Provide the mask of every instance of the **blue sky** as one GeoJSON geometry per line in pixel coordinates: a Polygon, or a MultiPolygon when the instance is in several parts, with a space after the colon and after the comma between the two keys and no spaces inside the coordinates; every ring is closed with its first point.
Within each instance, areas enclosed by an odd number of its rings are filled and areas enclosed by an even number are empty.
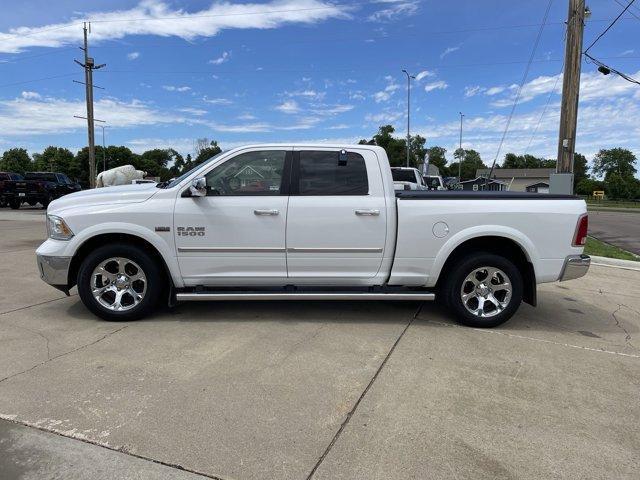
{"type": "MultiPolygon", "coordinates": [[[[30,0],[4,5],[0,23],[0,150],[20,145],[35,153],[51,143],[75,150],[86,144],[86,125],[72,115],[84,115],[84,87],[71,81],[83,79],[82,69],[72,62],[81,56],[82,20],[92,20],[91,55],[108,66],[94,74],[94,82],[106,90],[96,90],[96,118],[107,120],[107,144],[123,144],[139,152],[155,147],[174,147],[185,154],[192,151],[195,138],[217,139],[223,147],[259,142],[316,141],[350,143],[373,135],[380,124],[393,123],[399,136],[406,135],[406,79],[403,67],[418,77],[412,87],[412,132],[426,136],[428,145],[442,145],[452,154],[458,143],[459,111],[465,112],[464,147],[478,149],[486,163],[492,161],[547,5],[547,0],[524,2],[508,0],[461,1],[375,0],[352,2],[333,0],[274,0],[251,3],[238,1],[134,0],[30,0]]],[[[555,0],[499,159],[508,151],[556,157],[557,139],[566,0],[555,0]]],[[[624,146],[640,155],[640,86],[598,73],[592,64],[584,63],[577,150],[590,157],[601,148],[624,146]]],[[[640,78],[640,5],[631,9],[589,53],[633,77],[640,78]]],[[[587,46],[621,10],[627,0],[598,0],[588,3],[593,13],[584,31],[587,46]]]]}

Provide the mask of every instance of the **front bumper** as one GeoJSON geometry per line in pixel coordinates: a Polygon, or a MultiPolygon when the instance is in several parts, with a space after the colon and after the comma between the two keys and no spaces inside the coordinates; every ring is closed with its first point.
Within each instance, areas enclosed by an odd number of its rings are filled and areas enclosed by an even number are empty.
{"type": "Polygon", "coordinates": [[[71,257],[49,256],[37,254],[37,259],[38,269],[42,280],[67,294],[68,296],[68,274],[71,261],[71,257]]]}
{"type": "Polygon", "coordinates": [[[579,255],[571,255],[566,258],[558,281],[565,281],[579,278],[587,274],[591,261],[590,256],[583,254],[579,255]]]}

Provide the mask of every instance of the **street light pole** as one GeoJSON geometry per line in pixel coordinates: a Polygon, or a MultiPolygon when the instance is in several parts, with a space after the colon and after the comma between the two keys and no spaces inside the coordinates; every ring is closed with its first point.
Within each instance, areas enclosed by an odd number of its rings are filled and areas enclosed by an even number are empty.
{"type": "Polygon", "coordinates": [[[460,130],[459,143],[460,157],[458,162],[459,164],[459,171],[458,180],[460,183],[461,179],[461,166],[462,160],[464,156],[464,153],[462,149],[462,136],[463,120],[464,114],[461,112],[459,112],[460,116],[460,130]]]}
{"type": "Polygon", "coordinates": [[[415,76],[410,75],[404,68],[402,72],[406,74],[407,78],[407,133],[406,156],[406,166],[409,167],[410,165],[409,160],[410,162],[410,101],[411,83],[411,79],[415,79],[415,76]]]}

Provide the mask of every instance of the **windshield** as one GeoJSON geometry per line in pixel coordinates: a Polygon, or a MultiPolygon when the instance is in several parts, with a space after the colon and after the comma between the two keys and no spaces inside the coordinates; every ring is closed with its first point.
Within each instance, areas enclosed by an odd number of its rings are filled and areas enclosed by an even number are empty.
{"type": "Polygon", "coordinates": [[[171,188],[179,184],[183,180],[189,176],[195,171],[200,168],[204,165],[213,161],[226,152],[227,151],[222,151],[210,158],[204,162],[197,165],[185,173],[174,179],[168,182],[162,182],[155,185],[159,188],[171,188]]]}
{"type": "Polygon", "coordinates": [[[54,173],[48,173],[34,172],[32,173],[26,173],[25,175],[25,179],[28,180],[39,180],[51,182],[57,182],[56,174],[54,173]]]}
{"type": "Polygon", "coordinates": [[[408,170],[392,169],[392,176],[394,181],[399,182],[408,182],[417,183],[415,174],[413,170],[408,170]]]}
{"type": "Polygon", "coordinates": [[[425,176],[424,179],[427,186],[432,187],[437,187],[435,188],[442,186],[439,177],[431,176],[425,176]]]}

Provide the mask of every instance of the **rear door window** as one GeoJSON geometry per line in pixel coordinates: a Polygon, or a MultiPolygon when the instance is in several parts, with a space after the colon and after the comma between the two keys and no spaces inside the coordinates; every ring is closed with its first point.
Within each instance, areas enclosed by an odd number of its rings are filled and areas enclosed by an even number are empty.
{"type": "Polygon", "coordinates": [[[353,152],[347,152],[345,156],[338,151],[300,151],[297,164],[298,188],[298,195],[367,195],[369,191],[367,172],[364,158],[360,154],[353,152]]]}

